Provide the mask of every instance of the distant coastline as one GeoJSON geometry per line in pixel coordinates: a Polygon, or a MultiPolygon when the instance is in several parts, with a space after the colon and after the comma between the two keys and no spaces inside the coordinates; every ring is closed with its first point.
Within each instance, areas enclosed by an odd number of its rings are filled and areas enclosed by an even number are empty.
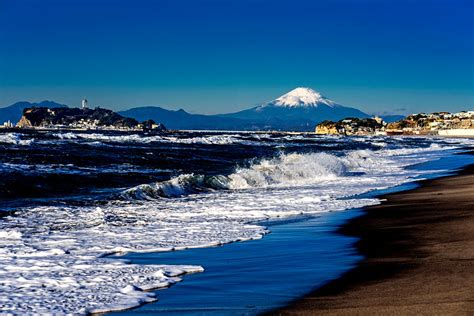
{"type": "MultiPolygon", "coordinates": [[[[456,113],[442,112],[426,114],[422,113],[407,115],[370,115],[358,109],[340,104],[324,96],[319,92],[307,87],[298,87],[273,100],[239,112],[208,115],[187,113],[183,108],[175,111],[156,106],[143,106],[117,112],[94,105],[94,110],[87,99],[83,98],[81,108],[73,107],[51,101],[44,101],[37,103],[19,102],[0,109],[0,123],[4,122],[2,127],[13,127],[17,125],[25,127],[36,127],[94,129],[135,130],[159,128],[160,124],[171,130],[180,130],[253,131],[301,132],[306,133],[314,131],[318,134],[357,135],[398,135],[402,134],[415,135],[438,135],[437,130],[452,129],[474,129],[474,111],[465,111],[456,113]],[[35,109],[42,118],[38,121],[32,122],[26,115],[32,117],[31,109],[35,109]],[[42,108],[47,109],[40,113],[42,108]]],[[[452,132],[448,135],[466,135],[466,131],[461,134],[452,132]]]]}
{"type": "MultiPolygon", "coordinates": [[[[0,126],[0,133],[10,133],[19,132],[23,133],[36,132],[105,132],[123,133],[125,134],[132,133],[143,133],[141,132],[153,133],[153,130],[144,131],[143,129],[118,129],[109,127],[103,128],[83,128],[61,127],[28,127],[30,128],[8,127],[0,126]]],[[[217,134],[215,135],[232,133],[247,134],[259,134],[292,135],[323,135],[312,131],[308,132],[290,131],[255,130],[250,131],[246,130],[166,130],[167,133],[183,133],[206,134],[217,134]]],[[[423,137],[436,137],[459,138],[474,138],[474,129],[453,129],[451,130],[440,130],[436,132],[424,134],[406,134],[402,133],[398,134],[379,135],[371,134],[347,135],[339,135],[346,137],[356,136],[360,137],[369,136],[405,136],[414,137],[418,136],[423,137]]],[[[158,133],[164,133],[165,131],[161,131],[158,133]]]]}
{"type": "Polygon", "coordinates": [[[325,121],[317,125],[315,129],[316,134],[325,135],[357,135],[361,136],[366,135],[380,135],[395,136],[400,135],[441,136],[470,137],[474,137],[474,111],[464,111],[456,113],[443,112],[426,114],[424,113],[412,114],[398,121],[389,123],[385,122],[382,118],[378,117],[361,119],[355,118],[347,118],[336,122],[330,121],[325,121]]]}
{"type": "Polygon", "coordinates": [[[144,107],[118,112],[99,107],[89,108],[87,99],[83,99],[81,108],[68,106],[50,101],[44,101],[39,103],[19,102],[9,107],[0,109],[0,120],[8,118],[0,128],[7,129],[26,129],[80,131],[95,130],[126,131],[145,131],[164,132],[168,129],[176,131],[202,131],[218,133],[234,132],[308,134],[355,136],[387,136],[410,135],[458,137],[474,137],[474,111],[422,113],[400,116],[373,117],[356,109],[340,105],[309,88],[297,88],[266,104],[236,113],[217,115],[196,115],[187,113],[183,110],[171,111],[156,107],[144,107]],[[22,115],[16,123],[14,119],[20,110],[22,115]]]}

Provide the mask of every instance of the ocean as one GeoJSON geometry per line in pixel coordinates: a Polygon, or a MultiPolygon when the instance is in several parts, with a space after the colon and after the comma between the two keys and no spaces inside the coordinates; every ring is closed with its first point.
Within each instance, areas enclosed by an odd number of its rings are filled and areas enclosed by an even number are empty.
{"type": "Polygon", "coordinates": [[[160,300],[142,307],[152,311],[198,314],[205,312],[252,314],[284,305],[296,297],[340,275],[361,259],[352,247],[354,240],[333,234],[335,227],[358,208],[381,203],[373,193],[410,184],[415,180],[449,172],[468,161],[454,158],[474,141],[466,139],[407,137],[361,137],[317,136],[312,134],[177,132],[164,135],[100,131],[88,132],[32,131],[0,133],[0,311],[15,313],[86,313],[123,310],[160,300]],[[240,256],[252,252],[259,255],[240,256]]]}

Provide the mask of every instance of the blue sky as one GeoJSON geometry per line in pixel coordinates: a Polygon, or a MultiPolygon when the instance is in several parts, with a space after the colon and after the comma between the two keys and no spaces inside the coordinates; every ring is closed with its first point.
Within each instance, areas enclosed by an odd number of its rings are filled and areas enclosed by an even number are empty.
{"type": "Polygon", "coordinates": [[[47,99],[77,106],[85,95],[91,104],[117,109],[146,105],[157,105],[172,109],[183,108],[194,113],[220,113],[240,110],[273,99],[297,86],[308,86],[341,104],[357,107],[367,112],[405,113],[426,111],[474,109],[474,0],[395,1],[369,0],[280,1],[276,0],[181,0],[167,1],[137,0],[129,1],[106,0],[0,0],[0,107],[20,100],[37,101],[47,99]]]}

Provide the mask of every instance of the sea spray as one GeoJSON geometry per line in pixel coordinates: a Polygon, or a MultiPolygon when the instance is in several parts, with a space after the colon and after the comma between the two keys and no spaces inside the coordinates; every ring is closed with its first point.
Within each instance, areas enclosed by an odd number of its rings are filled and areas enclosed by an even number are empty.
{"type": "MultiPolygon", "coordinates": [[[[115,179],[123,179],[124,188],[115,194],[97,195],[86,192],[79,202],[59,198],[35,202],[16,209],[15,215],[5,216],[0,222],[0,294],[0,304],[5,313],[29,314],[33,305],[36,313],[83,313],[123,309],[156,300],[155,295],[144,290],[172,285],[180,280],[179,275],[204,270],[198,266],[133,265],[121,260],[103,257],[113,253],[181,250],[188,248],[215,246],[231,242],[262,238],[268,231],[261,223],[269,219],[285,219],[298,216],[317,216],[322,213],[380,203],[377,199],[357,197],[361,193],[403,183],[424,173],[404,167],[450,154],[449,149],[458,146],[450,141],[432,139],[356,138],[274,135],[246,135],[230,134],[231,138],[220,138],[207,135],[176,136],[176,140],[157,141],[145,138],[156,136],[95,134],[89,138],[70,134],[61,138],[48,134],[19,135],[0,143],[5,150],[2,163],[7,163],[8,176],[16,180],[25,176],[22,169],[42,163],[41,179],[50,176],[57,180],[66,169],[78,171],[74,178],[83,176],[88,168],[97,169],[96,163],[106,159],[115,179]],[[154,170],[172,169],[175,176],[158,181],[154,170]],[[148,180],[139,185],[125,185],[139,175],[148,180]],[[226,172],[215,172],[217,166],[231,164],[226,172]],[[29,145],[21,146],[20,140],[34,140],[29,145]],[[39,144],[52,144],[46,152],[39,144]],[[273,156],[261,148],[272,148],[273,156]],[[18,159],[18,145],[24,154],[18,159]],[[249,160],[242,152],[255,155],[249,160]],[[56,148],[61,154],[60,168],[56,148]],[[128,168],[130,172],[119,172],[128,168]],[[182,172],[189,165],[188,171],[182,172]]],[[[22,186],[3,187],[6,192],[17,192],[22,186]]],[[[93,188],[100,183],[92,182],[93,188]]]]}

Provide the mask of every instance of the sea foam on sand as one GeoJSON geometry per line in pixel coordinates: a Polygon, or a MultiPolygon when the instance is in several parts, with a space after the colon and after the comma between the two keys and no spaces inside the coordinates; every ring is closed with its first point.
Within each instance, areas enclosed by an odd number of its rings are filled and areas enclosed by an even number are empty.
{"type": "Polygon", "coordinates": [[[218,184],[201,175],[184,175],[166,182],[143,185],[128,189],[104,204],[87,206],[39,206],[20,210],[13,216],[4,217],[0,222],[0,304],[3,313],[22,314],[53,313],[87,313],[124,309],[155,300],[156,295],[145,290],[169,286],[181,280],[179,275],[204,271],[201,266],[173,265],[134,265],[118,259],[103,257],[108,254],[132,251],[142,252],[180,250],[188,248],[213,246],[233,242],[260,238],[269,231],[257,221],[301,215],[316,216],[320,213],[361,207],[378,203],[378,199],[354,197],[358,194],[403,183],[422,173],[405,170],[405,166],[433,159],[445,154],[438,145],[422,149],[383,149],[375,152],[368,150],[347,151],[339,156],[318,153],[281,155],[270,159],[263,159],[246,168],[237,169],[233,174],[220,176],[218,184]]]}

